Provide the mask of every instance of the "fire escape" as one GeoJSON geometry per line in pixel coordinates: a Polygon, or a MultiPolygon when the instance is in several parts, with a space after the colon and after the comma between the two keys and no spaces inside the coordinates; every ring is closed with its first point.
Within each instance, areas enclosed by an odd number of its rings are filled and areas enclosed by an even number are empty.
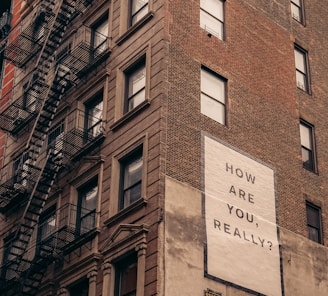
{"type": "Polygon", "coordinates": [[[101,47],[93,48],[90,44],[82,43],[67,51],[62,57],[61,61],[55,60],[56,54],[61,45],[64,34],[71,20],[93,4],[91,0],[42,0],[33,22],[29,24],[19,32],[16,36],[4,49],[4,57],[17,67],[24,67],[32,59],[36,57],[35,69],[29,74],[30,79],[24,88],[21,96],[14,98],[4,110],[0,111],[0,129],[14,136],[28,124],[32,126],[24,151],[18,159],[2,168],[1,173],[0,196],[0,212],[5,213],[9,211],[17,201],[25,208],[22,216],[10,239],[5,245],[0,277],[0,294],[4,296],[25,295],[36,295],[48,266],[58,254],[64,253],[65,248],[73,246],[75,241],[82,235],[87,233],[94,228],[90,222],[82,232],[71,220],[70,211],[83,212],[85,219],[94,219],[95,212],[84,209],[77,209],[72,205],[65,205],[57,215],[65,225],[61,225],[57,230],[50,233],[48,239],[38,242],[37,251],[31,252],[31,239],[34,233],[38,230],[40,217],[59,171],[70,158],[88,144],[94,140],[102,137],[101,120],[95,121],[96,128],[89,130],[74,127],[53,143],[48,143],[47,140],[51,125],[63,96],[70,83],[78,81],[91,66],[97,65],[109,54],[107,37],[101,47]]]}

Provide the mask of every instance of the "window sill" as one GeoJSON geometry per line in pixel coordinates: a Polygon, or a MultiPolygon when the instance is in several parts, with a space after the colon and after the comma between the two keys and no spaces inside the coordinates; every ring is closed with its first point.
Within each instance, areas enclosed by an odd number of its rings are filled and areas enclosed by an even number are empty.
{"type": "Polygon", "coordinates": [[[116,41],[116,45],[120,45],[132,35],[141,27],[147,23],[148,21],[154,17],[154,12],[150,11],[147,14],[135,24],[127,29],[127,31],[120,36],[116,41]]]}
{"type": "Polygon", "coordinates": [[[125,114],[119,119],[110,126],[110,129],[114,131],[116,130],[123,125],[123,124],[131,119],[148,107],[150,104],[149,100],[145,100],[145,101],[141,103],[136,107],[132,110],[125,114]]]}
{"type": "Polygon", "coordinates": [[[141,198],[135,202],[127,207],[121,210],[113,216],[106,220],[104,223],[105,226],[109,227],[112,225],[117,223],[118,222],[131,215],[131,213],[135,212],[140,209],[146,206],[147,205],[147,201],[143,198],[141,198]]]}

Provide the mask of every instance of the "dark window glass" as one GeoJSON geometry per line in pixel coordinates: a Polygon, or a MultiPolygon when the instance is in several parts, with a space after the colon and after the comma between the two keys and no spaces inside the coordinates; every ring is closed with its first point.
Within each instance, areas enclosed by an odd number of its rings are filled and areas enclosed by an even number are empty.
{"type": "Polygon", "coordinates": [[[137,254],[133,254],[119,261],[115,265],[115,296],[136,296],[137,278],[137,254]]]}
{"type": "Polygon", "coordinates": [[[125,72],[126,83],[125,106],[124,111],[127,112],[132,110],[146,99],[145,97],[146,75],[145,59],[143,59],[136,64],[125,72]]]}
{"type": "Polygon", "coordinates": [[[310,203],[307,203],[306,206],[307,219],[308,235],[309,239],[319,243],[322,243],[321,224],[321,212],[320,208],[310,203]]]}
{"type": "Polygon", "coordinates": [[[95,215],[97,206],[98,194],[98,180],[99,179],[95,178],[78,189],[78,196],[77,215],[76,230],[78,234],[83,234],[95,228],[95,215]]]}
{"type": "Polygon", "coordinates": [[[128,206],[136,201],[141,198],[142,171],[143,164],[142,153],[142,148],[140,148],[123,159],[121,162],[121,185],[120,204],[119,208],[122,209],[128,206]]]}
{"type": "Polygon", "coordinates": [[[298,22],[303,23],[303,18],[304,20],[303,13],[303,0],[291,0],[291,11],[293,19],[297,20],[298,22]]]}
{"type": "Polygon", "coordinates": [[[313,126],[308,123],[304,121],[301,121],[300,126],[301,147],[302,153],[302,157],[303,167],[311,171],[315,171],[316,169],[315,163],[314,142],[314,137],[313,126]]]}
{"type": "Polygon", "coordinates": [[[89,286],[89,282],[87,278],[84,279],[79,281],[75,283],[68,288],[69,294],[71,296],[88,296],[89,286]]]}
{"type": "Polygon", "coordinates": [[[294,53],[295,55],[296,76],[296,83],[298,88],[306,92],[309,92],[309,86],[308,61],[307,52],[299,47],[295,47],[294,53]]]}
{"type": "Polygon", "coordinates": [[[90,139],[95,137],[101,133],[102,122],[103,102],[103,94],[101,91],[101,93],[97,95],[91,100],[85,104],[85,123],[86,141],[90,140],[90,139]]]}
{"type": "Polygon", "coordinates": [[[132,26],[136,23],[143,17],[146,15],[149,9],[148,6],[148,0],[130,0],[130,25],[132,26]]]}

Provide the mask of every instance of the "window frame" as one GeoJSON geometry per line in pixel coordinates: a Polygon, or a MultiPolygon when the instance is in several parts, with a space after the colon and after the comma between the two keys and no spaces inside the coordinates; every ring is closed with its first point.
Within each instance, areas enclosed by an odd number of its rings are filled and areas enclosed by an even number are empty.
{"type": "Polygon", "coordinates": [[[303,0],[299,0],[299,4],[294,1],[296,0],[291,0],[291,15],[294,20],[301,24],[305,25],[305,17],[304,2],[303,0]],[[293,12],[293,8],[297,9],[299,11],[299,15],[295,15],[293,12]]]}
{"type": "Polygon", "coordinates": [[[131,27],[135,25],[145,17],[149,13],[150,9],[150,7],[149,0],[144,0],[146,3],[140,8],[135,12],[132,11],[133,6],[133,2],[139,0],[129,0],[129,5],[128,26],[131,27]],[[146,12],[142,12],[142,11],[144,8],[148,8],[146,12]],[[133,19],[137,16],[137,19],[134,23],[133,19]],[[140,18],[138,17],[141,13],[141,17],[140,18]]]}
{"type": "Polygon", "coordinates": [[[304,168],[315,173],[317,172],[316,152],[315,147],[315,141],[314,126],[308,122],[302,119],[300,121],[300,133],[301,151],[303,167],[304,168]],[[309,139],[310,141],[309,146],[311,147],[307,147],[304,143],[304,137],[302,141],[302,134],[301,130],[302,126],[306,128],[309,132],[309,139]],[[305,161],[303,161],[303,150],[305,150],[309,155],[309,161],[311,161],[309,165],[305,164],[305,161]]]}
{"type": "MultiPolygon", "coordinates": [[[[37,232],[37,236],[36,240],[37,244],[36,253],[40,254],[43,249],[44,245],[45,242],[51,240],[51,236],[56,232],[57,228],[57,222],[58,224],[57,217],[57,211],[56,204],[55,204],[42,212],[38,223],[37,232]],[[54,218],[55,223],[54,228],[49,231],[48,230],[45,236],[44,235],[43,231],[43,227],[45,223],[50,221],[52,220],[49,220],[54,218]]],[[[55,239],[54,236],[53,239],[55,239]]],[[[48,222],[47,225],[49,224],[48,222]]]]}
{"type": "Polygon", "coordinates": [[[200,27],[206,31],[207,31],[210,36],[215,36],[220,40],[224,40],[225,38],[225,0],[213,0],[220,2],[220,5],[222,5],[222,10],[221,15],[222,13],[222,19],[214,15],[212,11],[208,11],[203,7],[202,6],[202,0],[200,0],[200,27]],[[204,23],[202,23],[202,13],[203,13],[207,16],[208,16],[213,20],[218,23],[221,29],[220,33],[212,29],[204,23]]]}
{"type": "Polygon", "coordinates": [[[136,295],[137,291],[138,273],[138,259],[137,252],[133,251],[115,260],[113,263],[115,270],[114,292],[114,296],[129,296],[136,295]],[[133,266],[135,274],[132,275],[135,277],[134,289],[129,291],[126,291],[126,293],[122,293],[122,282],[123,274],[130,266],[133,266]]]}
{"type": "Polygon", "coordinates": [[[90,139],[90,135],[94,138],[101,134],[104,114],[104,109],[105,105],[104,100],[104,89],[102,88],[101,90],[96,93],[88,100],[83,103],[84,111],[84,124],[83,122],[84,130],[84,140],[86,144],[90,139]],[[92,112],[98,105],[101,105],[100,116],[101,117],[96,119],[99,119],[94,123],[92,120],[92,124],[90,127],[90,116],[91,116],[93,120],[95,117],[89,113],[92,112]]]}
{"type": "Polygon", "coordinates": [[[97,218],[96,216],[99,198],[99,192],[100,188],[99,183],[99,179],[98,175],[96,175],[89,180],[82,184],[77,188],[77,194],[76,215],[76,219],[75,232],[76,236],[80,236],[85,234],[95,229],[97,224],[97,218]],[[87,193],[90,193],[95,187],[96,189],[95,200],[95,205],[94,209],[88,209],[83,207],[83,199],[87,197],[87,193]],[[89,224],[87,232],[83,226],[83,219],[88,218],[91,214],[91,218],[93,213],[94,214],[94,218],[92,227],[91,228],[89,224]],[[88,210],[86,214],[81,213],[84,210],[88,210]],[[89,187],[92,186],[91,188],[89,187]]]}
{"type": "Polygon", "coordinates": [[[310,81],[310,75],[309,66],[308,53],[306,50],[299,46],[295,44],[294,49],[295,66],[296,76],[296,84],[297,88],[309,94],[311,94],[310,81]],[[303,64],[301,66],[304,67],[304,70],[300,68],[300,66],[297,62],[297,53],[301,55],[303,60],[303,64]],[[298,77],[300,74],[302,78],[303,76],[304,84],[304,88],[301,83],[299,83],[298,77]]]}
{"type": "Polygon", "coordinates": [[[86,277],[84,277],[74,282],[67,287],[67,290],[70,296],[88,296],[89,295],[90,285],[89,279],[86,277]],[[82,292],[85,292],[87,288],[87,293],[86,295],[84,294],[81,295],[81,289],[81,285],[83,289],[82,292]]]}
{"type": "Polygon", "coordinates": [[[120,168],[119,194],[118,210],[120,211],[126,208],[143,198],[143,177],[144,165],[143,145],[141,145],[135,149],[119,160],[120,168]],[[127,185],[126,183],[126,174],[125,176],[127,166],[137,160],[141,160],[141,166],[139,174],[140,174],[140,178],[132,184],[127,185]],[[139,192],[140,196],[132,201],[130,197],[127,203],[126,201],[125,194],[129,192],[136,187],[140,187],[139,192]]]}
{"type": "Polygon", "coordinates": [[[147,83],[147,75],[146,56],[144,55],[129,67],[128,68],[124,70],[124,103],[123,110],[124,114],[129,113],[140,105],[147,100],[147,95],[146,91],[147,83]],[[130,79],[138,70],[142,69],[143,67],[144,75],[144,83],[143,87],[134,92],[130,95],[129,92],[130,82],[131,84],[130,79]],[[130,102],[139,94],[141,93],[144,92],[144,99],[140,102],[135,105],[131,108],[130,107],[130,102]]]}
{"type": "Polygon", "coordinates": [[[66,124],[65,119],[61,119],[49,129],[47,138],[47,142],[48,150],[53,147],[54,154],[57,156],[63,156],[59,154],[64,151],[64,137],[66,129],[66,124]],[[53,136],[54,133],[57,133],[57,135],[53,136]]]}
{"type": "Polygon", "coordinates": [[[200,110],[202,114],[214,120],[224,126],[226,126],[227,122],[227,79],[226,79],[220,75],[206,67],[202,66],[201,68],[200,83],[200,102],[201,106],[200,110]],[[203,81],[204,77],[203,73],[207,75],[212,75],[210,76],[216,79],[216,83],[222,83],[223,85],[223,98],[218,99],[212,96],[205,91],[202,86],[204,82],[203,81]],[[211,100],[215,103],[219,105],[223,110],[223,117],[221,122],[216,116],[216,118],[210,114],[203,111],[203,108],[205,108],[204,103],[205,104],[204,100],[205,98],[211,100]]]}
{"type": "Polygon", "coordinates": [[[322,219],[321,208],[308,201],[306,201],[306,217],[308,234],[308,238],[311,240],[320,244],[323,244],[323,238],[322,223],[322,219]],[[309,221],[310,211],[310,210],[316,212],[316,216],[317,220],[316,223],[313,221],[309,221]],[[311,233],[310,229],[314,229],[315,230],[317,235],[317,239],[313,239],[315,238],[311,237],[311,233]],[[319,225],[314,225],[314,224],[318,224],[319,225]]]}
{"type": "Polygon", "coordinates": [[[106,42],[108,42],[109,32],[110,27],[109,18],[108,14],[107,13],[101,17],[95,22],[91,25],[91,43],[93,51],[94,52],[96,51],[94,50],[100,49],[100,52],[104,52],[108,47],[108,45],[106,49],[106,42]],[[107,31],[105,35],[97,30],[98,29],[103,25],[105,25],[105,29],[107,29],[107,31]],[[100,36],[104,38],[104,41],[103,41],[98,44],[97,42],[96,44],[97,36],[98,35],[102,35],[100,36]]]}

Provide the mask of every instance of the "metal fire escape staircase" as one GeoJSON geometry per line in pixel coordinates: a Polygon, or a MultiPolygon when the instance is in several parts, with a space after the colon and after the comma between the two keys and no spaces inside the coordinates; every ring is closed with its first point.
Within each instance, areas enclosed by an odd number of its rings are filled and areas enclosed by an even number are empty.
{"type": "MultiPolygon", "coordinates": [[[[61,165],[61,160],[54,150],[50,149],[45,159],[40,161],[41,152],[45,150],[47,134],[68,83],[69,79],[69,70],[65,67],[59,65],[56,70],[51,85],[47,87],[46,93],[42,103],[41,109],[37,117],[26,146],[25,153],[29,162],[21,164],[23,172],[27,175],[31,171],[36,169],[39,173],[33,189],[30,195],[23,215],[18,226],[13,239],[7,252],[8,264],[2,267],[6,269],[6,274],[10,274],[10,278],[6,278],[9,283],[11,279],[16,282],[15,286],[19,287],[19,291],[10,289],[4,285],[0,288],[0,295],[35,295],[35,294],[45,272],[46,265],[40,266],[41,259],[37,257],[31,260],[25,258],[31,237],[38,223],[39,218],[57,175],[61,165]],[[23,282],[23,285],[17,285],[17,282],[23,282]]],[[[40,52],[30,84],[32,85],[35,80],[45,83],[49,80],[48,73],[54,61],[54,52],[59,46],[68,24],[73,14],[81,12],[76,9],[82,7],[78,1],[61,0],[57,12],[54,16],[52,23],[46,24],[50,29],[47,37],[40,52]]],[[[55,5],[54,0],[44,0],[43,2],[47,3],[46,8],[50,12],[55,5]]],[[[49,256],[45,253],[43,253],[44,260],[49,256]]]]}

